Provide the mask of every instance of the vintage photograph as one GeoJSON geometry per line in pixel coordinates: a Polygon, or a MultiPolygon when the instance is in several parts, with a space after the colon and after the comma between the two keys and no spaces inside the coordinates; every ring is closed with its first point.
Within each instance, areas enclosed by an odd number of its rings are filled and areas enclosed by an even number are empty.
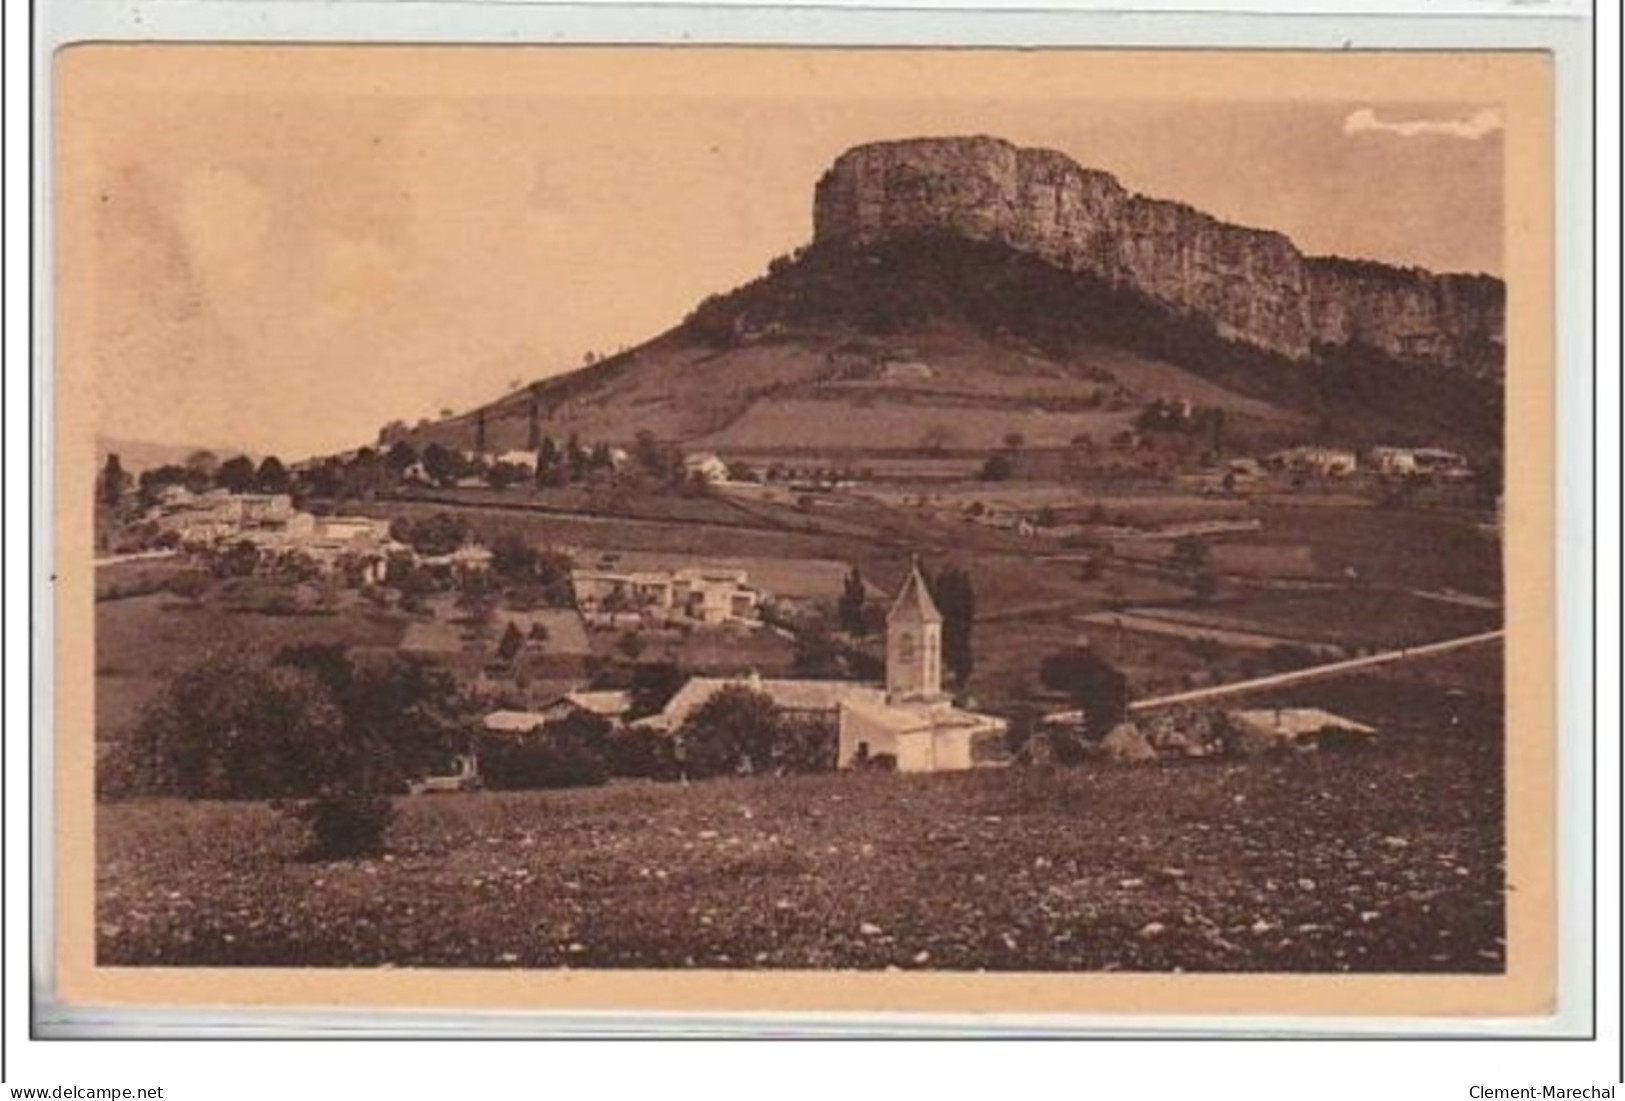
{"type": "MultiPolygon", "coordinates": [[[[1520,584],[1508,546],[1544,514],[1508,480],[1546,467],[1542,432],[1508,429],[1541,404],[1550,358],[1511,353],[1509,303],[1550,276],[1512,263],[1508,144],[1529,106],[1325,66],[1324,91],[1282,59],[1219,81],[1199,65],[1082,51],[972,58],[834,51],[83,46],[58,56],[55,128],[56,363],[64,542],[83,558],[84,677],[63,688],[90,721],[56,736],[94,775],[72,807],[92,910],[83,947],[92,968],[1500,976],[1515,962],[1508,900],[1544,898],[1550,854],[1509,872],[1509,786],[1550,762],[1552,718],[1535,708],[1509,723],[1509,601],[1545,599],[1539,567],[1520,584]]],[[[1535,645],[1517,677],[1548,680],[1550,655],[1535,645]]]]}

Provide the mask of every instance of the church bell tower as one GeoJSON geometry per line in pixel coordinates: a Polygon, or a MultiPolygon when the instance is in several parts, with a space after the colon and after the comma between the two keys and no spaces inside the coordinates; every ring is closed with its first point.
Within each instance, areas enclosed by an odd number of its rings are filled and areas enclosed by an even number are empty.
{"type": "Polygon", "coordinates": [[[943,619],[929,592],[916,559],[887,617],[886,686],[888,700],[893,703],[934,701],[941,698],[941,644],[943,619]]]}

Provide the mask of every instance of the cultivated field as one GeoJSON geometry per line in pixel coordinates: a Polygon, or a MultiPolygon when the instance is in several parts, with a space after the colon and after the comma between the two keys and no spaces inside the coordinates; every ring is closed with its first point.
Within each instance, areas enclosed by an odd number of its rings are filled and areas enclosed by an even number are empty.
{"type": "Polygon", "coordinates": [[[1499,972],[1505,966],[1499,730],[1462,725],[1386,734],[1369,750],[1131,767],[1021,768],[915,777],[855,774],[711,781],[688,786],[632,784],[571,792],[455,795],[403,800],[388,856],[334,864],[300,862],[294,830],[262,805],[156,802],[102,805],[98,817],[98,961],[104,965],[879,969],[1499,972]]]}

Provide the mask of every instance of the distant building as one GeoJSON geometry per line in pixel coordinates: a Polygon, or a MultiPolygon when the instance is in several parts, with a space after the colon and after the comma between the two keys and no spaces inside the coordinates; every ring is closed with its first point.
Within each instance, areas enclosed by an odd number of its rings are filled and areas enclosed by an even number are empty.
{"type": "Polygon", "coordinates": [[[1418,468],[1414,449],[1385,446],[1372,447],[1368,455],[1368,461],[1373,470],[1380,474],[1389,475],[1407,475],[1417,472],[1418,468]]]}
{"type": "Polygon", "coordinates": [[[943,620],[916,565],[904,584],[887,617],[886,690],[881,699],[855,694],[841,702],[837,763],[840,768],[864,767],[866,763],[887,759],[898,771],[911,772],[971,769],[976,764],[974,748],[980,739],[1003,735],[1008,724],[1002,719],[957,708],[941,690],[941,637],[943,620]]]}
{"type": "Polygon", "coordinates": [[[1471,472],[1466,456],[1442,448],[1422,447],[1418,448],[1379,446],[1368,452],[1368,460],[1376,472],[1393,475],[1427,474],[1447,479],[1469,476],[1471,472]]]}
{"type": "Polygon", "coordinates": [[[729,478],[729,467],[716,453],[703,452],[684,456],[683,462],[685,475],[691,479],[696,479],[709,483],[726,482],[729,478]]]}
{"type": "Polygon", "coordinates": [[[1358,459],[1354,451],[1316,446],[1304,446],[1276,452],[1268,458],[1267,463],[1272,467],[1293,472],[1333,477],[1344,476],[1354,473],[1358,468],[1358,459]]]}
{"type": "Polygon", "coordinates": [[[630,694],[624,691],[588,691],[574,690],[555,697],[531,710],[497,710],[486,715],[482,721],[482,729],[489,734],[525,735],[551,724],[582,714],[594,715],[616,726],[620,725],[631,705],[630,694]]]}
{"type": "Polygon", "coordinates": [[[756,620],[761,594],[749,585],[747,572],[739,569],[696,567],[674,570],[627,571],[612,569],[578,569],[571,573],[577,607],[588,617],[628,613],[647,613],[663,621],[684,620],[711,625],[756,620]]]}
{"type": "Polygon", "coordinates": [[[882,379],[901,381],[919,381],[928,380],[934,377],[935,371],[930,365],[916,360],[889,361],[881,365],[879,374],[882,379]]]}
{"type": "Polygon", "coordinates": [[[853,698],[883,700],[885,692],[877,686],[848,681],[777,678],[764,678],[753,674],[739,677],[694,677],[689,679],[660,712],[634,723],[636,727],[675,734],[695,711],[722,689],[732,686],[742,687],[769,695],[784,716],[815,722],[838,723],[843,703],[853,698]]]}

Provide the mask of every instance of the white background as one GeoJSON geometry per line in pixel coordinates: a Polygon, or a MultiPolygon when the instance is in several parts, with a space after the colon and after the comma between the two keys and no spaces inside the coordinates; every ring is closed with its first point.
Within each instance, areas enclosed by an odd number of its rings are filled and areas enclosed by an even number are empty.
{"type": "MultiPolygon", "coordinates": [[[[580,1096],[826,1097],[833,1089],[858,1093],[994,1097],[1034,1093],[1271,1098],[1468,1097],[1471,1086],[1607,1085],[1619,1080],[1620,648],[1619,11],[1605,0],[1597,28],[1597,454],[1597,584],[1598,878],[1597,1041],[1355,1041],[821,1042],[725,1041],[649,1044],[623,1040],[526,1042],[316,1041],[39,1041],[30,1039],[28,770],[29,700],[36,671],[31,667],[29,546],[40,534],[30,507],[30,257],[30,25],[27,5],[5,4],[5,445],[5,932],[6,1086],[163,1085],[165,1098],[580,1096]]],[[[197,25],[199,8],[241,27],[259,21],[259,33],[318,22],[340,7],[381,16],[414,38],[456,36],[469,21],[519,17],[535,7],[506,0],[461,4],[189,3],[116,4],[123,17],[163,35],[197,25]]],[[[804,9],[795,18],[796,33],[813,38],[843,34],[839,18],[804,9]]],[[[1575,4],[1419,3],[1416,10],[1573,9],[1575,4]]],[[[1586,568],[1588,555],[1572,551],[1589,537],[1589,518],[1576,514],[1564,534],[1570,548],[1565,569],[1586,568]]],[[[1558,438],[1583,439],[1588,409],[1569,405],[1558,438]]],[[[660,22],[641,17],[618,24],[629,35],[660,22]]],[[[1448,22],[1417,23],[1418,39],[1436,36],[1448,22]]],[[[1560,195],[1560,217],[1571,217],[1579,203],[1560,195]]],[[[1581,669],[1570,683],[1589,689],[1590,673],[1581,669]]],[[[1587,144],[1590,136],[1577,128],[1565,140],[1587,144]]],[[[60,10],[89,0],[56,0],[60,10]]],[[[1391,11],[1405,4],[1370,4],[1391,11]]]]}

